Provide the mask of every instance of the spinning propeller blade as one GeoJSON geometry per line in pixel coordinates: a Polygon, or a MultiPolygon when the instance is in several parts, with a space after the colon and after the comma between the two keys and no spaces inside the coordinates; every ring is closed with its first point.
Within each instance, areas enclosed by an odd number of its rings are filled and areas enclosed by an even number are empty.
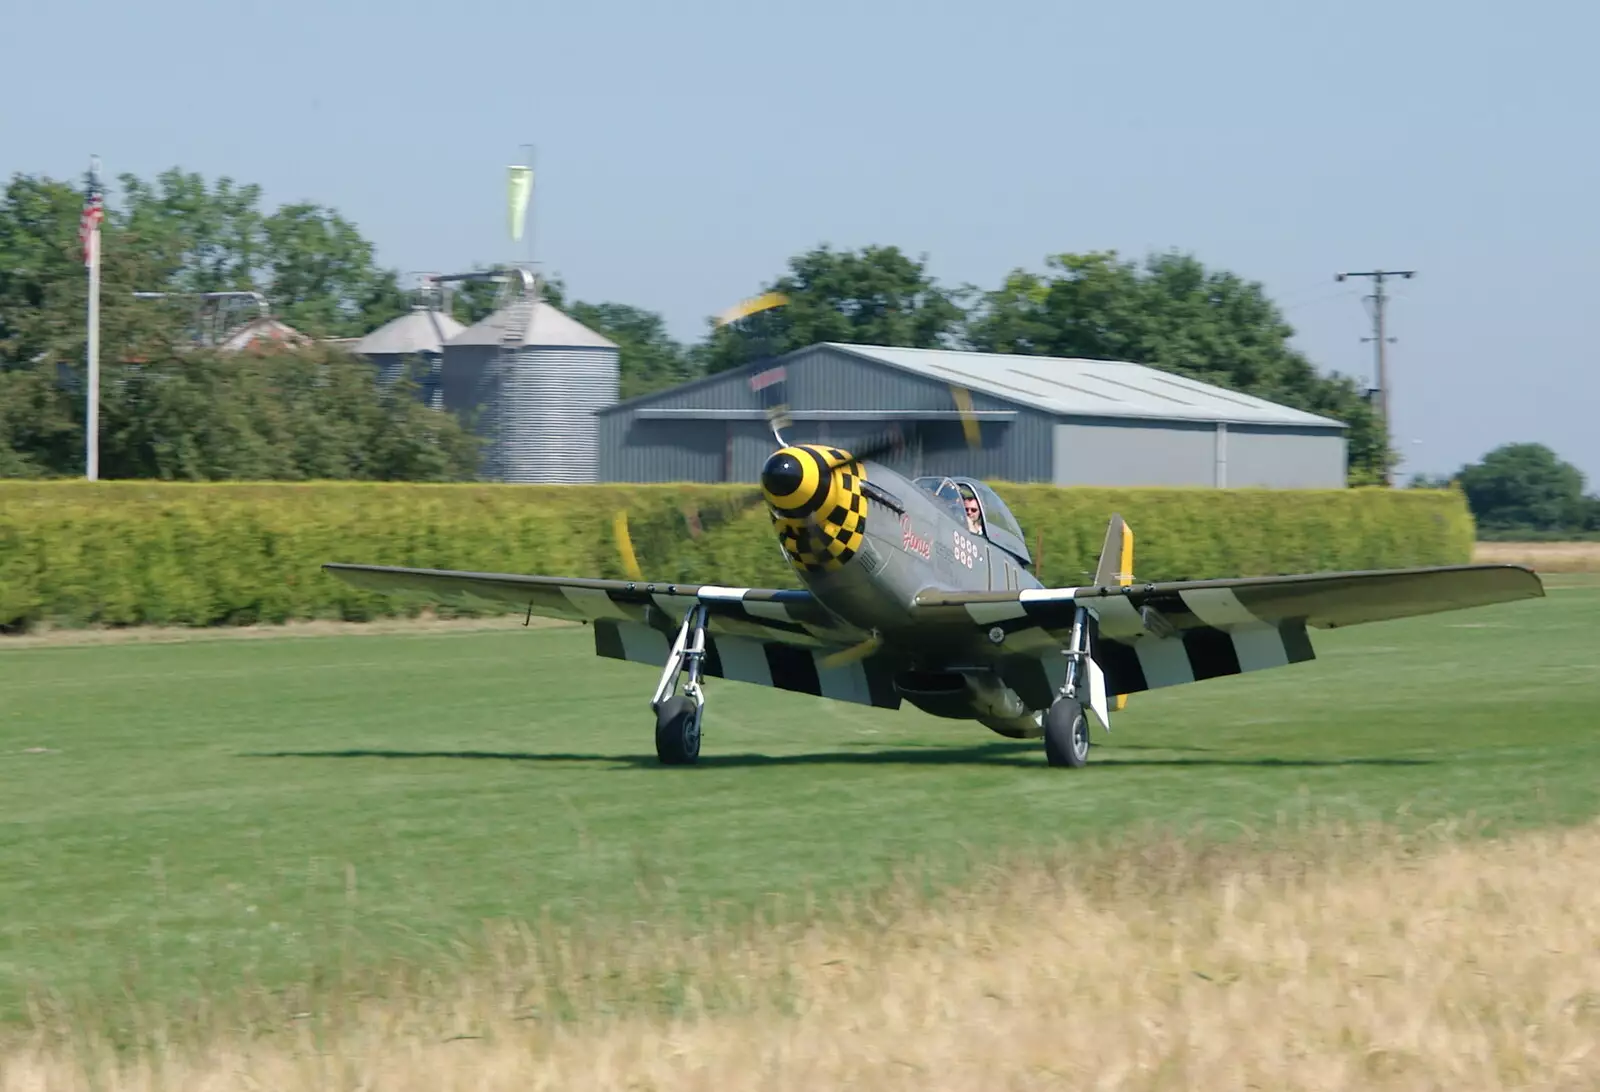
{"type": "Polygon", "coordinates": [[[628,529],[627,510],[619,510],[614,516],[613,529],[624,571],[633,580],[642,581],[643,577],[636,556],[628,529]]]}
{"type": "Polygon", "coordinates": [[[783,293],[770,291],[742,301],[727,309],[717,316],[715,326],[719,328],[740,320],[753,314],[786,305],[789,301],[783,293]]]}
{"type": "MultiPolygon", "coordinates": [[[[878,459],[889,452],[903,449],[909,439],[898,423],[892,425],[878,437],[870,440],[866,445],[856,447],[844,452],[844,460],[828,459],[827,464],[830,470],[851,462],[878,459]]],[[[949,389],[959,417],[968,450],[977,452],[981,447],[981,435],[979,423],[970,393],[965,388],[950,384],[949,389]]],[[[913,435],[920,429],[915,421],[910,427],[913,435]]]]}
{"type": "Polygon", "coordinates": [[[981,446],[981,434],[970,394],[965,388],[950,385],[950,390],[960,413],[964,433],[969,449],[977,450],[981,446]]]}
{"type": "MultiPolygon", "coordinates": [[[[786,391],[786,375],[782,366],[755,371],[749,379],[750,389],[760,398],[774,436],[780,446],[787,446],[781,430],[789,424],[786,391]]],[[[767,312],[788,305],[790,299],[781,292],[769,291],[741,302],[719,314],[714,327],[719,329],[759,313],[767,312]]],[[[772,355],[770,345],[759,359],[770,359],[772,355]]],[[[769,336],[760,340],[770,341],[770,329],[765,331],[769,336]]]]}
{"type": "MultiPolygon", "coordinates": [[[[740,516],[764,500],[758,486],[747,493],[740,494],[727,504],[708,510],[689,502],[684,503],[677,511],[683,522],[681,532],[674,528],[675,533],[686,533],[689,538],[697,540],[710,530],[740,516]]],[[[773,435],[780,446],[787,445],[781,430],[789,425],[786,391],[786,378],[782,367],[757,371],[750,379],[751,389],[759,394],[773,435]]],[[[742,301],[716,316],[713,327],[719,329],[748,318],[786,305],[790,301],[782,292],[769,291],[742,301]]],[[[613,529],[623,569],[631,579],[642,580],[641,570],[628,526],[628,514],[626,510],[616,513],[613,529]]]]}

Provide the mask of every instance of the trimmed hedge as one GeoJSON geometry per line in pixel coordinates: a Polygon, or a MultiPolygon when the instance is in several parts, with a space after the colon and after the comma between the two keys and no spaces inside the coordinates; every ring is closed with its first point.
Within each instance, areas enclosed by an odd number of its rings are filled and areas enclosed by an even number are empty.
{"type": "MultiPolygon", "coordinates": [[[[53,481],[0,483],[0,627],[19,629],[44,620],[56,625],[224,625],[320,618],[356,619],[415,614],[418,608],[349,588],[318,571],[327,560],[560,575],[625,576],[612,532],[614,513],[625,508],[640,565],[648,579],[791,587],[797,580],[780,555],[767,516],[759,504],[695,541],[685,534],[680,508],[686,503],[712,509],[749,494],[749,486],[699,485],[508,486],[387,483],[277,484],[53,481]]],[[[1037,554],[1042,578],[1055,584],[1078,584],[1092,571],[1110,512],[1121,511],[1136,534],[1137,577],[1157,580],[1466,562],[1471,556],[1475,530],[1462,494],[1453,491],[1329,490],[1099,489],[999,484],[1037,554]]]]}

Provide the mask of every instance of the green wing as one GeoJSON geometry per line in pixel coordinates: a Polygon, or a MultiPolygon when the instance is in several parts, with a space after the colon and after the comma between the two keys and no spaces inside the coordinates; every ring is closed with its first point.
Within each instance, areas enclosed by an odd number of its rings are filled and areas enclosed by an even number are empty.
{"type": "Polygon", "coordinates": [[[673,641],[690,607],[699,604],[707,610],[706,675],[886,708],[896,708],[900,701],[882,664],[870,659],[834,667],[822,666],[823,658],[861,641],[867,634],[833,617],[808,591],[508,574],[329,563],[322,570],[355,587],[417,600],[477,607],[509,607],[538,616],[588,623],[593,627],[596,655],[664,667],[673,641]]]}
{"type": "Polygon", "coordinates": [[[1543,584],[1531,570],[1515,565],[1469,565],[1419,568],[992,592],[923,592],[913,605],[918,617],[947,625],[962,622],[988,632],[997,628],[1005,635],[1001,647],[1009,653],[1056,656],[1068,642],[1077,605],[1091,610],[1098,635],[1093,654],[1106,673],[1108,693],[1124,694],[1314,659],[1307,628],[1329,629],[1544,596],[1543,584]]]}

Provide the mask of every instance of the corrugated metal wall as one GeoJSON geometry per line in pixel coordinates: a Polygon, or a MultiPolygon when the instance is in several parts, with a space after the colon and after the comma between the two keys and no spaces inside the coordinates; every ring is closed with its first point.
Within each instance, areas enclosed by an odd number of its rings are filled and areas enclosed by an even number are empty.
{"type": "Polygon", "coordinates": [[[1224,453],[1225,484],[1230,487],[1315,488],[1345,488],[1347,480],[1347,442],[1344,435],[1316,429],[1268,428],[1259,426],[1229,425],[1226,430],[1224,453]]]}
{"type": "MultiPolygon", "coordinates": [[[[441,356],[436,353],[418,353],[413,355],[420,357],[426,367],[417,378],[419,386],[418,397],[423,404],[435,409],[442,408],[443,403],[440,389],[441,369],[441,356]]],[[[367,358],[377,367],[379,382],[385,386],[391,385],[401,373],[406,357],[400,354],[373,354],[367,358]]]]}
{"type": "Polygon", "coordinates": [[[1201,486],[1302,488],[1343,488],[1346,481],[1346,442],[1343,435],[1330,430],[1287,426],[1228,425],[1208,422],[1145,421],[1074,418],[1056,425],[1055,482],[1062,485],[1125,486],[1201,486]]]}
{"type": "Polygon", "coordinates": [[[598,445],[596,410],[615,403],[618,387],[618,354],[616,349],[537,347],[506,355],[498,366],[503,370],[496,407],[499,414],[500,480],[517,483],[581,483],[597,481],[598,445]]]}
{"type": "Polygon", "coordinates": [[[466,426],[486,439],[478,476],[484,480],[498,480],[500,471],[498,463],[500,451],[494,430],[497,423],[491,410],[497,394],[497,377],[489,368],[499,350],[491,346],[459,346],[447,345],[444,350],[439,389],[440,399],[445,409],[458,416],[466,426]]]}
{"type": "Polygon", "coordinates": [[[1213,486],[1216,476],[1216,424],[1208,422],[1161,422],[1070,417],[1055,425],[1054,480],[1058,485],[1117,486],[1213,486]]]}
{"type": "Polygon", "coordinates": [[[692,422],[680,420],[637,420],[625,412],[599,416],[599,476],[601,481],[648,482],[714,482],[722,480],[725,445],[725,422],[692,422]]]}
{"type": "Polygon", "coordinates": [[[482,386],[486,366],[499,350],[491,346],[447,346],[444,351],[440,383],[441,396],[445,409],[460,415],[469,416],[483,404],[482,386]]]}
{"type": "MultiPolygon", "coordinates": [[[[760,399],[748,388],[748,375],[742,370],[688,385],[602,415],[600,429],[601,481],[722,481],[753,482],[776,444],[763,419],[739,419],[729,416],[740,411],[752,417],[761,413],[760,399]],[[639,410],[704,410],[704,416],[660,419],[639,416],[639,410]]],[[[791,410],[848,409],[866,416],[818,421],[797,420],[786,432],[786,438],[799,442],[818,440],[849,448],[878,436],[904,413],[928,410],[950,411],[956,408],[948,386],[826,348],[804,350],[785,361],[791,410]]],[[[924,423],[921,451],[914,444],[902,459],[885,461],[903,473],[967,473],[995,480],[1036,481],[1051,478],[1051,418],[974,392],[975,409],[1016,411],[1012,420],[982,422],[982,451],[968,451],[958,421],[924,423]]]]}
{"type": "Polygon", "coordinates": [[[518,483],[580,483],[597,481],[601,446],[595,411],[616,402],[619,374],[617,350],[606,348],[532,347],[510,354],[489,346],[448,347],[440,381],[440,400],[445,408],[464,416],[486,440],[481,478],[518,483]]]}

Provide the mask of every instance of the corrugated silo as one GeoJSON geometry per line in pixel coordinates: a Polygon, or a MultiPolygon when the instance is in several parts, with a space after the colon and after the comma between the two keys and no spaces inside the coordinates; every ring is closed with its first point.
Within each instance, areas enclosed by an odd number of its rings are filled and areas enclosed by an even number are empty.
{"type": "Polygon", "coordinates": [[[581,483],[598,481],[598,410],[616,402],[619,388],[619,353],[616,344],[564,314],[531,291],[445,342],[441,380],[443,406],[466,417],[486,440],[481,476],[487,479],[520,483],[581,483]]]}
{"type": "Polygon", "coordinates": [[[371,332],[357,342],[353,351],[378,365],[380,382],[387,385],[399,375],[406,356],[418,356],[427,363],[428,369],[422,380],[420,396],[423,402],[433,408],[442,408],[439,384],[444,343],[467,328],[446,313],[419,304],[412,310],[371,332]]]}

